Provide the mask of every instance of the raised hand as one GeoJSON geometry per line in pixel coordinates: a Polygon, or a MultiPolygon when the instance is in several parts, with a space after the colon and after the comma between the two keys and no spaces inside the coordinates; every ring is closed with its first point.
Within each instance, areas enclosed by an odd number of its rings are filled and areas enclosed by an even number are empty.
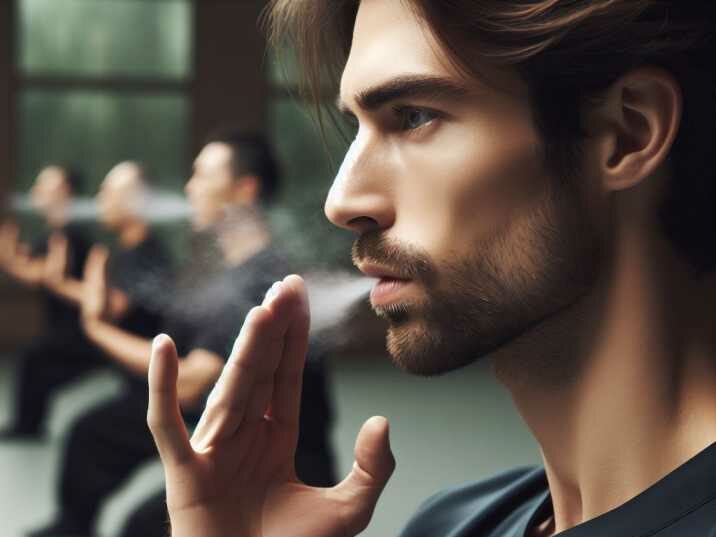
{"type": "Polygon", "coordinates": [[[68,242],[65,236],[59,233],[53,233],[48,240],[48,252],[45,259],[43,276],[45,283],[51,286],[60,283],[66,278],[68,263],[68,242]]]}
{"type": "Polygon", "coordinates": [[[0,228],[0,267],[6,269],[10,267],[14,261],[18,250],[19,240],[19,227],[13,222],[4,222],[0,228]]]}
{"type": "Polygon", "coordinates": [[[82,316],[85,320],[98,319],[105,316],[108,308],[107,265],[109,254],[107,248],[101,245],[95,245],[90,250],[86,258],[83,274],[83,283],[81,307],[82,316]]]}
{"type": "Polygon", "coordinates": [[[166,336],[158,336],[154,342],[149,373],[149,395],[148,422],[164,465],[167,487],[167,501],[174,537],[344,537],[356,535],[367,526],[378,498],[394,469],[394,460],[389,447],[387,419],[374,416],[364,424],[357,438],[353,469],[343,482],[332,488],[307,487],[296,478],[294,458],[298,435],[301,382],[307,348],[309,322],[308,303],[303,282],[298,276],[290,276],[273,286],[263,304],[250,310],[220,378],[212,392],[202,417],[191,439],[182,420],[177,397],[178,360],[173,342],[166,336]]]}

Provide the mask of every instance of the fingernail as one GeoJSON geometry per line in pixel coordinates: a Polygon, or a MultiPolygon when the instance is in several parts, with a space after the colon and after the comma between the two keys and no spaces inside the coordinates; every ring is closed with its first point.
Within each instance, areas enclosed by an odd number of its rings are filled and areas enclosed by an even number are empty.
{"type": "Polygon", "coordinates": [[[168,337],[167,335],[162,333],[158,335],[153,339],[152,344],[152,349],[154,350],[158,348],[164,340],[168,337]]]}
{"type": "Polygon", "coordinates": [[[275,282],[267,292],[264,300],[263,305],[267,306],[277,297],[280,292],[281,288],[281,282],[275,282]]]}

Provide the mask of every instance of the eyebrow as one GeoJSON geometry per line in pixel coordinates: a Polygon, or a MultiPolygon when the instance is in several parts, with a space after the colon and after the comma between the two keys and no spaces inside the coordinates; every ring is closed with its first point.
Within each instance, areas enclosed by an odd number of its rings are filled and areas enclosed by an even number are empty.
{"type": "MultiPolygon", "coordinates": [[[[392,101],[403,98],[424,98],[450,100],[464,98],[469,92],[467,86],[452,79],[436,76],[408,75],[395,78],[381,84],[371,87],[356,94],[355,100],[359,107],[368,110],[375,110],[392,101]]],[[[347,104],[343,102],[339,95],[336,105],[342,114],[353,115],[347,104]]]]}

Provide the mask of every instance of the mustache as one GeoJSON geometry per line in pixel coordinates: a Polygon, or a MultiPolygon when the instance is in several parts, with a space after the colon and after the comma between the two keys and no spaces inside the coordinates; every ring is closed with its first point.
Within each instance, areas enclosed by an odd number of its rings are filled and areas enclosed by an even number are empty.
{"type": "Polygon", "coordinates": [[[354,243],[352,249],[352,260],[355,265],[365,262],[371,262],[391,268],[407,279],[413,279],[429,282],[433,279],[435,272],[428,253],[414,246],[402,245],[394,240],[387,237],[383,232],[377,231],[363,233],[354,243]]]}

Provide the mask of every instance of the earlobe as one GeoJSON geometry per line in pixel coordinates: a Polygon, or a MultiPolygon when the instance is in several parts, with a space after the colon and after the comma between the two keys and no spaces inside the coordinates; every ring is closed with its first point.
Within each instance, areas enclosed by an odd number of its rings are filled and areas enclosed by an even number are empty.
{"type": "Polygon", "coordinates": [[[603,102],[590,115],[590,121],[598,127],[596,136],[599,165],[605,191],[616,191],[631,188],[652,174],[666,160],[676,135],[681,117],[682,99],[679,85],[669,73],[659,68],[640,68],[627,74],[615,82],[605,95],[603,102]]]}

